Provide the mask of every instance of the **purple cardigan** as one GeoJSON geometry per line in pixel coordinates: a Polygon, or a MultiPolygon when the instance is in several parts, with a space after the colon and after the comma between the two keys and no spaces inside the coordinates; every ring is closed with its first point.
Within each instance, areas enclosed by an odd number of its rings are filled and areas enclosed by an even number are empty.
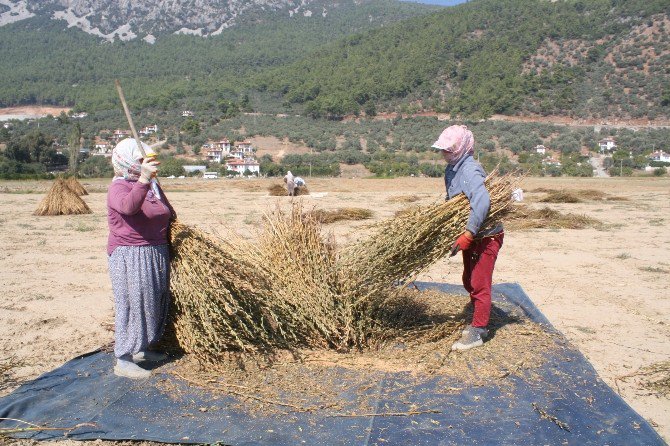
{"type": "Polygon", "coordinates": [[[161,199],[157,198],[151,190],[150,185],[134,181],[120,179],[112,182],[108,190],[107,202],[109,233],[107,252],[110,256],[117,246],[136,246],[159,245],[167,244],[167,235],[170,220],[177,217],[174,211],[161,188],[160,191],[161,199]]]}

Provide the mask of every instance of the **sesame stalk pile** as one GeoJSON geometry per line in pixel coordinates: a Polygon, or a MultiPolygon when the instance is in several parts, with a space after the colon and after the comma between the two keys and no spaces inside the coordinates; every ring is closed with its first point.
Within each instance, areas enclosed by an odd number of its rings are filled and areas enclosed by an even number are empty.
{"type": "MultiPolygon", "coordinates": [[[[174,302],[172,313],[176,341],[183,350],[206,362],[215,363],[230,351],[254,352],[285,348],[313,347],[346,350],[353,347],[364,348],[381,335],[389,322],[383,319],[389,314],[383,310],[385,302],[398,299],[398,284],[411,279],[449,253],[451,245],[464,229],[470,212],[469,201],[462,194],[448,201],[433,204],[378,223],[370,235],[341,250],[337,249],[331,236],[323,236],[319,220],[304,212],[300,203],[295,203],[289,211],[276,210],[266,216],[262,230],[254,242],[216,240],[197,230],[174,222],[171,228],[172,259],[171,268],[171,286],[174,302]]],[[[512,180],[508,177],[490,176],[486,183],[491,197],[491,208],[483,227],[493,225],[511,210],[512,180]]]]}

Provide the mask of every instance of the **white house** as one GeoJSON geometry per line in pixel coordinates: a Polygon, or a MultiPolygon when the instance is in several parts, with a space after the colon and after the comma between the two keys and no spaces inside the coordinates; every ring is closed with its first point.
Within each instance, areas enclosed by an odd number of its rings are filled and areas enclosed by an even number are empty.
{"type": "Polygon", "coordinates": [[[127,138],[131,136],[131,132],[128,130],[124,130],[118,129],[114,131],[112,138],[117,142],[123,139],[127,138]]]}
{"type": "Polygon", "coordinates": [[[88,113],[84,112],[79,112],[81,113],[74,113],[70,116],[74,119],[80,119],[84,118],[88,116],[88,113]]]}
{"type": "Polygon", "coordinates": [[[192,111],[188,110],[184,110],[183,112],[182,110],[182,117],[194,117],[194,113],[192,111]]]}
{"type": "Polygon", "coordinates": [[[223,150],[218,148],[210,148],[206,149],[206,154],[208,161],[213,162],[221,163],[222,159],[224,159],[223,150]]]}
{"type": "Polygon", "coordinates": [[[252,158],[240,159],[235,158],[226,162],[226,167],[228,171],[234,171],[241,175],[243,175],[247,170],[254,174],[258,175],[260,172],[260,168],[259,164],[256,160],[252,158]]]}
{"type": "Polygon", "coordinates": [[[614,150],[617,146],[615,141],[613,137],[608,137],[599,141],[600,152],[610,152],[614,150]]]}
{"type": "Polygon", "coordinates": [[[252,144],[248,140],[243,142],[236,142],[232,150],[229,155],[234,158],[242,160],[253,157],[254,150],[252,144]]]}
{"type": "Polygon", "coordinates": [[[538,145],[535,147],[536,153],[543,155],[547,154],[546,153],[546,147],[543,145],[538,145]]]}
{"type": "Polygon", "coordinates": [[[111,153],[112,147],[110,143],[102,139],[96,138],[94,146],[95,151],[92,155],[111,157],[111,153]]]}
{"type": "Polygon", "coordinates": [[[147,136],[158,132],[158,127],[155,123],[154,125],[143,127],[138,133],[144,136],[147,136]]]}
{"type": "Polygon", "coordinates": [[[560,167],[561,166],[561,162],[558,160],[552,157],[546,157],[542,162],[543,165],[548,166],[560,167]]]}
{"type": "Polygon", "coordinates": [[[218,177],[218,172],[204,172],[203,174],[203,178],[206,179],[217,179],[218,177]]]}
{"type": "Polygon", "coordinates": [[[652,153],[649,157],[650,160],[655,161],[662,162],[666,162],[670,163],[670,154],[666,153],[662,150],[658,151],[656,151],[652,153]]]}
{"type": "Polygon", "coordinates": [[[227,139],[223,139],[215,142],[210,142],[203,144],[202,149],[206,154],[209,161],[221,163],[225,159],[230,156],[231,148],[232,147],[230,141],[227,139]]]}

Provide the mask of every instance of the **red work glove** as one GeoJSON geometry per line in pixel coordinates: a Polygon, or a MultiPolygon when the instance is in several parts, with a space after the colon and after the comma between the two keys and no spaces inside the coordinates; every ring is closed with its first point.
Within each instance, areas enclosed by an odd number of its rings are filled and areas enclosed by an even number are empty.
{"type": "Polygon", "coordinates": [[[465,250],[469,249],[474,239],[473,235],[467,230],[459,236],[452,246],[451,251],[450,258],[457,254],[459,250],[465,250]]]}

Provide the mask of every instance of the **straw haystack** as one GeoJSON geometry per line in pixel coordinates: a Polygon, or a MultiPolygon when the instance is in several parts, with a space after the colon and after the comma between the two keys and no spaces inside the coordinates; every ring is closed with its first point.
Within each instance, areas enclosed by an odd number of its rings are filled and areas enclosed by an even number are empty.
{"type": "MultiPolygon", "coordinates": [[[[202,361],[214,363],[229,351],[268,351],[274,348],[295,348],[304,346],[342,350],[370,345],[388,326],[388,303],[397,308],[400,294],[397,284],[405,282],[449,253],[451,245],[466,225],[470,209],[468,200],[462,195],[450,200],[419,208],[400,218],[393,218],[380,222],[370,236],[340,250],[335,246],[332,236],[322,234],[320,222],[310,213],[304,213],[300,201],[294,202],[290,211],[277,210],[267,215],[261,232],[255,242],[214,240],[200,232],[176,223],[171,228],[173,253],[171,285],[175,303],[172,310],[177,344],[185,351],[194,354],[202,361]]],[[[512,185],[508,177],[486,180],[492,199],[491,209],[485,225],[492,225],[510,210],[512,185]]]]}
{"type": "MultiPolygon", "coordinates": [[[[268,187],[268,192],[270,196],[288,196],[288,191],[286,187],[280,184],[274,184],[268,187]]],[[[310,194],[309,189],[305,186],[295,186],[295,196],[302,196],[310,194]]]]}
{"type": "Polygon", "coordinates": [[[327,224],[345,220],[363,220],[371,218],[373,216],[373,212],[369,209],[348,207],[346,208],[340,208],[332,210],[316,209],[310,212],[310,215],[322,224],[327,224]]]}
{"type": "Polygon", "coordinates": [[[68,215],[79,214],[90,214],[92,212],[85,202],[73,191],[67,186],[65,181],[61,178],[57,178],[51,188],[38,207],[34,214],[40,216],[68,215]]]}
{"type": "Polygon", "coordinates": [[[76,178],[76,177],[73,176],[68,178],[65,182],[68,187],[78,195],[81,196],[88,195],[88,192],[76,178]]]}

